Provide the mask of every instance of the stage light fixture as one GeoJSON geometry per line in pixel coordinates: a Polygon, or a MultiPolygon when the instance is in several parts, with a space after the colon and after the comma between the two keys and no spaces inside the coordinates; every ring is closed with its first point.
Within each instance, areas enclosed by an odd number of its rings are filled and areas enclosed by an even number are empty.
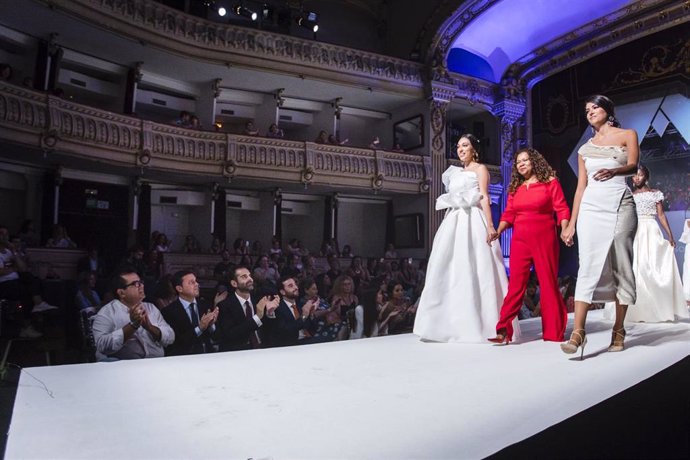
{"type": "Polygon", "coordinates": [[[301,12],[297,19],[297,24],[302,27],[312,30],[315,34],[319,30],[318,19],[318,14],[314,12],[301,12]]]}
{"type": "Polygon", "coordinates": [[[247,17],[253,21],[255,21],[259,18],[257,13],[242,5],[237,5],[235,8],[235,13],[239,16],[247,17]]]}
{"type": "Polygon", "coordinates": [[[223,17],[227,14],[227,10],[223,7],[219,7],[217,11],[219,16],[223,17]]]}

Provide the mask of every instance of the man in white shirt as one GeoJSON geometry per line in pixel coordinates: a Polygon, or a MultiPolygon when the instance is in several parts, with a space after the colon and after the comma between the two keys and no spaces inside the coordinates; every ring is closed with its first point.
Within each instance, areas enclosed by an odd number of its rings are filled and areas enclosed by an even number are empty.
{"type": "Polygon", "coordinates": [[[164,347],[174,342],[175,336],[171,327],[166,323],[158,309],[151,303],[143,302],[144,296],[144,284],[136,272],[129,270],[123,270],[115,276],[113,282],[116,299],[102,307],[98,314],[94,316],[92,330],[97,349],[96,356],[99,361],[105,360],[109,358],[124,359],[133,359],[159,357],[164,356],[164,347]]]}

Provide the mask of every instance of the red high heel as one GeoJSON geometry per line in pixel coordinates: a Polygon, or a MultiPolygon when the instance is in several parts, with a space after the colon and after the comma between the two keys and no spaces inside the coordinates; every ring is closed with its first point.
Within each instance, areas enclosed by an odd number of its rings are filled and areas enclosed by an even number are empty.
{"type": "Polygon", "coordinates": [[[486,339],[490,342],[501,345],[508,345],[511,341],[511,337],[509,337],[506,330],[502,329],[498,331],[496,337],[486,339]]]}

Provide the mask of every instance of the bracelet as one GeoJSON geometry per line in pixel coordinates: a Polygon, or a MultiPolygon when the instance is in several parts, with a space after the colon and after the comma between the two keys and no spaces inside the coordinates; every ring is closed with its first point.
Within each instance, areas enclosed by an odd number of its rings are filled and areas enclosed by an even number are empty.
{"type": "Polygon", "coordinates": [[[130,326],[136,330],[140,328],[141,327],[141,323],[139,322],[130,321],[129,324],[130,326]]]}

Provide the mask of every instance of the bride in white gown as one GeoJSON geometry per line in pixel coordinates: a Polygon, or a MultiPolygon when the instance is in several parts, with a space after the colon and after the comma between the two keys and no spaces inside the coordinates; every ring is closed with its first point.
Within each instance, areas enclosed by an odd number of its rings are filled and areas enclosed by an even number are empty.
{"type": "MultiPolygon", "coordinates": [[[[507,290],[507,280],[500,248],[497,242],[489,243],[496,232],[492,219],[488,192],[489,172],[485,165],[478,162],[479,140],[470,133],[461,137],[457,145],[458,157],[465,167],[450,166],[442,175],[442,180],[447,192],[438,197],[435,210],[446,209],[446,214],[435,236],[426,274],[425,286],[419,302],[413,332],[425,340],[443,342],[457,342],[486,343],[486,338],[494,335],[500,307],[507,290]]],[[[514,339],[519,335],[519,327],[514,321],[514,339]]]]}
{"type": "Polygon", "coordinates": [[[662,203],[664,196],[661,191],[652,189],[648,186],[649,172],[646,167],[640,165],[636,174],[632,179],[635,190],[633,197],[635,201],[638,217],[638,226],[633,245],[633,269],[636,281],[637,298],[635,304],[629,306],[625,322],[654,322],[673,321],[677,318],[688,318],[688,310],[685,302],[681,280],[674,254],[675,243],[670,227],[663,211],[662,203]],[[657,219],[668,236],[668,242],[663,236],[658,224],[657,219]]]}

